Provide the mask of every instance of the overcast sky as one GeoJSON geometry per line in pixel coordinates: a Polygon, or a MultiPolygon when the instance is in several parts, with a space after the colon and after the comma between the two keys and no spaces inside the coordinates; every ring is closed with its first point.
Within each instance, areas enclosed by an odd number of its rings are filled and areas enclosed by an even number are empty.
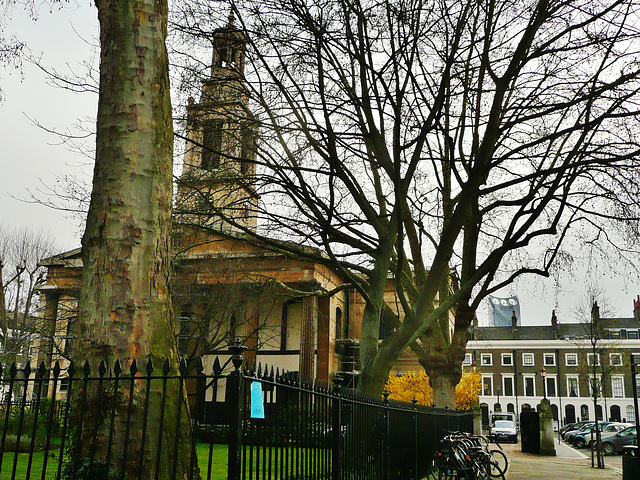
{"type": "MultiPolygon", "coordinates": [[[[52,232],[63,250],[79,247],[80,239],[77,221],[62,213],[40,205],[29,204],[19,199],[29,199],[29,191],[44,190],[43,185],[54,186],[58,176],[67,174],[82,175],[81,164],[85,164],[85,175],[91,171],[86,158],[69,150],[57,137],[34,125],[32,119],[46,127],[64,131],[81,118],[95,117],[97,97],[88,93],[80,95],[47,85],[45,74],[35,65],[24,62],[22,74],[17,71],[0,70],[0,85],[3,91],[4,100],[0,105],[0,128],[2,155],[2,174],[0,178],[0,222],[12,228],[27,227],[52,232]]],[[[69,67],[81,71],[80,62],[91,57],[90,45],[82,39],[93,41],[97,33],[96,10],[85,0],[82,4],[64,3],[64,9],[51,11],[44,9],[35,23],[23,10],[15,9],[7,33],[16,35],[29,46],[34,55],[41,57],[44,64],[66,72],[69,67]]]]}
{"type": "MultiPolygon", "coordinates": [[[[33,65],[24,62],[22,75],[17,72],[0,71],[0,83],[5,99],[0,105],[0,129],[2,154],[0,182],[0,223],[9,228],[27,227],[51,232],[55,236],[61,251],[79,247],[81,234],[77,221],[68,215],[40,205],[26,203],[20,200],[29,198],[29,192],[43,191],[43,185],[54,186],[58,177],[66,175],[90,175],[91,169],[86,158],[60,144],[59,138],[34,125],[30,118],[49,128],[65,131],[81,118],[94,118],[97,104],[97,96],[90,94],[76,94],[46,84],[46,75],[33,65]]],[[[80,4],[64,3],[62,10],[43,10],[35,23],[21,10],[14,11],[7,33],[18,35],[37,57],[41,55],[43,64],[65,73],[69,68],[82,72],[81,63],[91,58],[91,44],[97,36],[97,21],[95,8],[86,0],[80,0],[80,4]]],[[[633,300],[640,294],[640,280],[637,274],[613,271],[608,267],[593,267],[592,271],[544,281],[531,279],[503,292],[504,296],[517,295],[520,299],[523,324],[550,324],[551,310],[556,308],[560,321],[574,321],[570,316],[572,308],[584,294],[584,279],[599,282],[620,316],[632,316],[633,300]]],[[[488,307],[484,306],[478,313],[481,323],[488,319],[488,307]]]]}

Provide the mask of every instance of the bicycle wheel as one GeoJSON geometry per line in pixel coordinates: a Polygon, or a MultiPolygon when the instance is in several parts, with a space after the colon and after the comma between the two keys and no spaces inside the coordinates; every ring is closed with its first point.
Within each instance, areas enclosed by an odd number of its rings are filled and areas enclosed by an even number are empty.
{"type": "Polygon", "coordinates": [[[505,454],[500,450],[491,450],[490,452],[491,456],[490,460],[490,477],[502,477],[506,472],[508,468],[508,460],[505,454]]]}
{"type": "Polygon", "coordinates": [[[449,478],[447,474],[447,467],[449,463],[449,453],[445,450],[438,450],[433,454],[429,469],[429,473],[428,478],[436,480],[445,480],[449,478]]]}

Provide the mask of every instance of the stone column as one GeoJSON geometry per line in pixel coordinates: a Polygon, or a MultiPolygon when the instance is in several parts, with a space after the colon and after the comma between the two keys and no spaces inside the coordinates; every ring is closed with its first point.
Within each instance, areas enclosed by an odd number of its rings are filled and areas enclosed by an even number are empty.
{"type": "Polygon", "coordinates": [[[330,297],[322,297],[318,299],[318,318],[317,341],[317,368],[316,377],[320,380],[329,381],[330,360],[331,358],[329,350],[330,346],[330,318],[331,314],[330,307],[330,297]]]}
{"type": "MultiPolygon", "coordinates": [[[[59,303],[60,295],[60,291],[45,291],[45,303],[43,323],[43,332],[39,339],[37,365],[44,361],[46,368],[53,368],[53,355],[59,303]]],[[[45,396],[50,396],[49,373],[47,370],[47,377],[43,384],[43,390],[45,396]]]]}
{"type": "Polygon", "coordinates": [[[315,372],[316,324],[317,326],[318,306],[317,297],[306,297],[303,301],[301,328],[299,369],[300,373],[303,378],[310,379],[314,378],[315,372]]]}
{"type": "Polygon", "coordinates": [[[45,300],[43,332],[37,360],[38,364],[44,361],[47,368],[51,368],[53,358],[54,342],[57,324],[58,307],[60,296],[60,291],[45,291],[45,300]]]}
{"type": "Polygon", "coordinates": [[[473,408],[473,435],[483,435],[482,416],[482,411],[479,405],[475,405],[473,408]]]}
{"type": "Polygon", "coordinates": [[[250,364],[256,363],[257,357],[257,351],[259,347],[259,331],[260,327],[259,308],[260,292],[249,288],[247,295],[247,300],[245,306],[246,310],[245,314],[246,316],[244,328],[246,336],[245,345],[247,349],[244,355],[245,360],[250,364]]]}
{"type": "Polygon", "coordinates": [[[540,404],[539,412],[540,426],[540,455],[555,456],[556,454],[553,431],[553,415],[551,409],[551,405],[549,399],[543,399],[540,404]]]}

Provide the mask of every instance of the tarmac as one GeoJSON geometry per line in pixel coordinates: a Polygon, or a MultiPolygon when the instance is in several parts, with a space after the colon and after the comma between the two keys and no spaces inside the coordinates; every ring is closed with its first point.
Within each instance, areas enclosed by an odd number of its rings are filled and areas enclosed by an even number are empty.
{"type": "Polygon", "coordinates": [[[607,467],[603,469],[591,468],[591,459],[579,451],[563,443],[558,442],[556,438],[556,456],[545,456],[534,454],[522,453],[520,444],[510,445],[501,444],[508,458],[509,464],[505,480],[553,480],[557,479],[584,480],[596,480],[600,479],[615,480],[622,480],[622,472],[616,468],[607,467]]]}

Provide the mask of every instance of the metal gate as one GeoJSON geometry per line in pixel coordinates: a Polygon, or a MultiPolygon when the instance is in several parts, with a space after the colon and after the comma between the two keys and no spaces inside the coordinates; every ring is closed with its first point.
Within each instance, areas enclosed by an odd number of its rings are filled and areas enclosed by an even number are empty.
{"type": "Polygon", "coordinates": [[[527,411],[522,411],[520,417],[521,438],[522,452],[540,454],[540,433],[539,412],[532,410],[527,411]]]}

